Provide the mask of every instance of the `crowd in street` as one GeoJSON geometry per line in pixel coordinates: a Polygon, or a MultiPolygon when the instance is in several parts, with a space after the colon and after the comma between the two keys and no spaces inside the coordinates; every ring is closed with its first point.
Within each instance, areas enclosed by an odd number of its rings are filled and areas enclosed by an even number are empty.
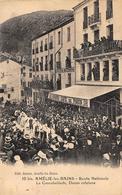
{"type": "Polygon", "coordinates": [[[0,162],[7,164],[23,166],[27,164],[33,165],[50,164],[68,163],[81,164],[89,164],[117,167],[122,166],[122,132],[119,125],[112,121],[106,116],[101,115],[94,113],[89,109],[84,108],[80,108],[70,105],[60,103],[49,100],[44,105],[40,104],[33,106],[28,106],[25,104],[9,104],[2,108],[2,116],[0,120],[0,147],[1,151],[0,156],[0,162]]]}

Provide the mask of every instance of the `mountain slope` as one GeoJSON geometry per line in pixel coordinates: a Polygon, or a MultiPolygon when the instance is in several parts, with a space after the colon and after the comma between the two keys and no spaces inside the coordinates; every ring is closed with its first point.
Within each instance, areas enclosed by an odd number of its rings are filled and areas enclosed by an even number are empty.
{"type": "Polygon", "coordinates": [[[20,55],[25,57],[26,60],[30,65],[31,61],[31,40],[35,37],[39,36],[40,35],[45,31],[47,31],[53,28],[61,23],[66,21],[72,17],[73,15],[72,11],[64,10],[60,10],[56,11],[40,11],[27,14],[10,19],[0,25],[0,51],[7,52],[13,55],[20,55]]]}

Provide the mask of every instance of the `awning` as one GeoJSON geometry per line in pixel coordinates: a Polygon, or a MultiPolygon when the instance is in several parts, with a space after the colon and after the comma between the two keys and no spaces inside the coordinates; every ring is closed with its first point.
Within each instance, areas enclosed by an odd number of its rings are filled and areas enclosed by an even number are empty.
{"type": "Polygon", "coordinates": [[[90,107],[90,100],[92,99],[100,96],[111,92],[115,90],[119,89],[119,87],[103,86],[87,86],[77,85],[73,85],[73,86],[60,90],[54,92],[50,92],[48,98],[53,100],[65,103],[74,104],[72,105],[77,105],[85,107],[90,107]]]}

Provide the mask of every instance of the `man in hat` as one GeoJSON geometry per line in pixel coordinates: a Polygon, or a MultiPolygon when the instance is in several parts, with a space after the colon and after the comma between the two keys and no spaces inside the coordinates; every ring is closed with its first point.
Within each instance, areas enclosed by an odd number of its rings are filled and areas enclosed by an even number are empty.
{"type": "Polygon", "coordinates": [[[15,147],[13,143],[12,144],[12,140],[10,136],[6,136],[5,139],[5,141],[3,146],[3,150],[7,155],[9,161],[12,161],[13,154],[15,150],[15,147]]]}

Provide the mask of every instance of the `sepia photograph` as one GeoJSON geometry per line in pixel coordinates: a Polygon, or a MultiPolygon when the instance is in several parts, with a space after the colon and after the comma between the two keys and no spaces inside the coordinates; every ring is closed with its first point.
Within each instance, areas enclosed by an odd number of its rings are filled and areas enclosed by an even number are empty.
{"type": "Polygon", "coordinates": [[[30,194],[45,193],[45,195],[66,195],[69,193],[72,195],[99,195],[122,195],[122,189],[121,185],[122,177],[122,81],[122,11],[122,0],[8,0],[0,0],[0,101],[0,187],[5,195],[9,195],[30,194]]]}

